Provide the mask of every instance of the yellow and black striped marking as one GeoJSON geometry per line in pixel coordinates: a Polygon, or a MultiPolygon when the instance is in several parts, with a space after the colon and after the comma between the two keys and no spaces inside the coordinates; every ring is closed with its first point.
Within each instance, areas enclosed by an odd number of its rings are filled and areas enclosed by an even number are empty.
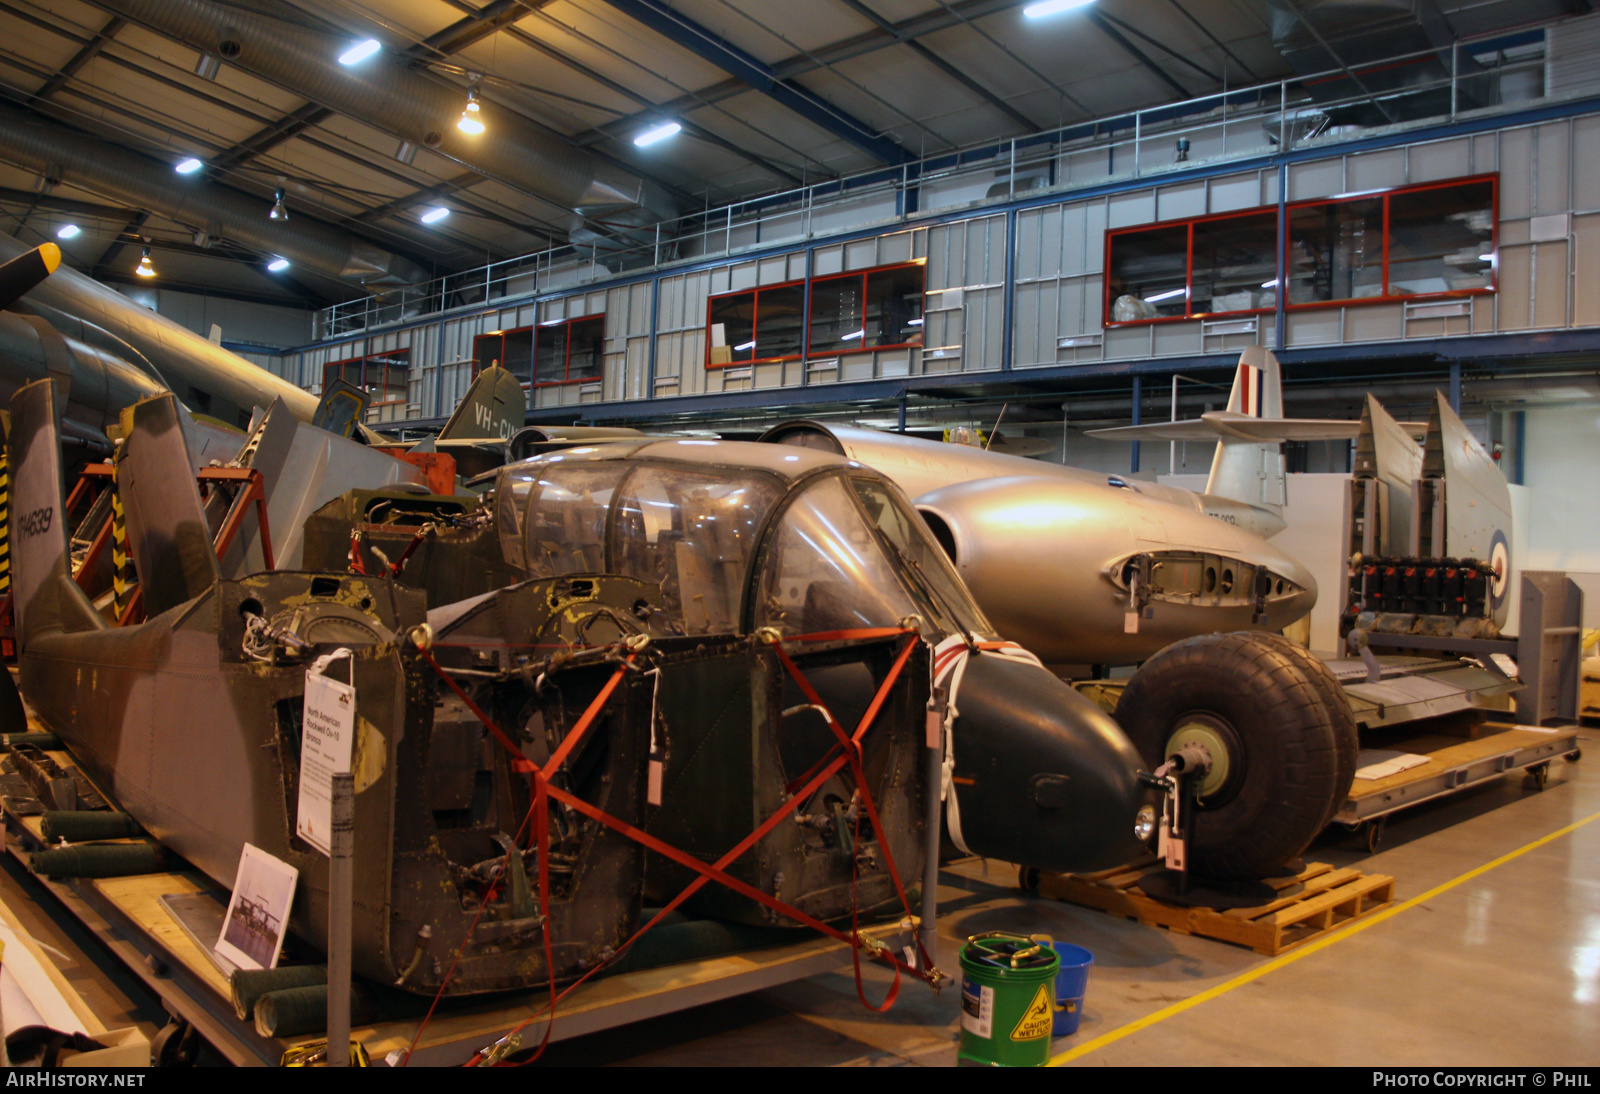
{"type": "Polygon", "coordinates": [[[10,592],[9,517],[9,457],[7,448],[0,445],[0,597],[10,592]]]}
{"type": "Polygon", "coordinates": [[[113,561],[113,616],[120,621],[128,605],[132,573],[127,545],[124,511],[117,482],[116,464],[112,461],[112,495],[111,499],[112,519],[113,561]]]}

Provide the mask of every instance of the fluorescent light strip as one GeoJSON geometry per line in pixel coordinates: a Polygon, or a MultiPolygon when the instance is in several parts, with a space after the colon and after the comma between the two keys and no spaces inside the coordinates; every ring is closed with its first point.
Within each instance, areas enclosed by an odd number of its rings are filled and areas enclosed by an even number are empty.
{"type": "Polygon", "coordinates": [[[449,209],[445,207],[434,207],[420,215],[419,220],[425,224],[434,224],[446,218],[449,214],[449,209]]]}
{"type": "Polygon", "coordinates": [[[681,125],[676,122],[668,122],[646,129],[634,137],[633,142],[638,147],[646,147],[675,135],[681,131],[681,125]]]}
{"type": "Polygon", "coordinates": [[[349,48],[338,57],[339,63],[347,66],[357,64],[376,54],[382,47],[376,39],[367,39],[349,48]]]}
{"type": "Polygon", "coordinates": [[[202,161],[192,157],[184,160],[175,165],[174,169],[177,173],[188,175],[200,170],[203,166],[202,161]]]}
{"type": "Polygon", "coordinates": [[[1093,0],[1042,0],[1027,6],[1023,10],[1024,16],[1031,19],[1043,18],[1080,7],[1087,6],[1093,0]]]}

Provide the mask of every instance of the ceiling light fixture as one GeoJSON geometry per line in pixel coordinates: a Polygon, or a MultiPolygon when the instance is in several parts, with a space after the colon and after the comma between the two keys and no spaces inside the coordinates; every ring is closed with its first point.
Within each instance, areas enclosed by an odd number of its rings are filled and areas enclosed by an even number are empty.
{"type": "Polygon", "coordinates": [[[289,220],[289,214],[284,202],[285,193],[282,187],[275,189],[274,202],[269,211],[268,219],[285,221],[289,220]]]}
{"type": "Polygon", "coordinates": [[[290,267],[290,263],[287,259],[280,257],[276,257],[273,261],[268,264],[267,269],[272,272],[280,272],[290,267]]]}
{"type": "Polygon", "coordinates": [[[1024,16],[1033,19],[1046,17],[1088,5],[1093,0],[1040,0],[1040,2],[1030,4],[1023,9],[1024,16]]]}
{"type": "Polygon", "coordinates": [[[185,175],[193,174],[201,169],[204,165],[198,158],[187,158],[176,164],[174,169],[177,173],[185,175]]]}
{"type": "Polygon", "coordinates": [[[647,129],[635,136],[633,142],[636,146],[645,147],[666,139],[681,131],[681,125],[676,122],[665,122],[647,129]]]}
{"type": "Polygon", "coordinates": [[[457,128],[466,133],[474,135],[481,134],[486,130],[480,115],[480,107],[478,99],[477,88],[469,88],[467,103],[457,124],[457,128]]]}
{"type": "Polygon", "coordinates": [[[381,49],[381,45],[376,39],[367,39],[350,47],[337,58],[341,65],[354,65],[371,57],[381,49]]]}
{"type": "Polygon", "coordinates": [[[434,224],[446,218],[449,214],[449,209],[445,207],[434,207],[427,210],[420,215],[419,220],[425,224],[434,224]]]}
{"type": "Polygon", "coordinates": [[[55,232],[58,239],[65,240],[71,239],[80,234],[81,230],[76,224],[69,223],[62,226],[55,232]]]}
{"type": "Polygon", "coordinates": [[[157,275],[151,261],[149,246],[144,246],[142,252],[142,257],[135,271],[138,276],[145,277],[153,277],[157,275]]]}

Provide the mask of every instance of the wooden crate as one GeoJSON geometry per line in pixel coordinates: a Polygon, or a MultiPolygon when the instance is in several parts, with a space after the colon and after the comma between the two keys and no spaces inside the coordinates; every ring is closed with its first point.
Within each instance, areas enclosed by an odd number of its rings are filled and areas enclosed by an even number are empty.
{"type": "Polygon", "coordinates": [[[1222,910],[1179,906],[1156,900],[1136,888],[1143,877],[1162,868],[1160,862],[1152,861],[1090,875],[1041,874],[1038,891],[1041,895],[1122,916],[1184,934],[1192,934],[1240,945],[1265,955],[1277,955],[1370,914],[1392,902],[1394,878],[1384,875],[1367,875],[1353,868],[1336,869],[1323,863],[1310,864],[1296,877],[1266,879],[1266,884],[1286,895],[1258,907],[1222,910]]]}

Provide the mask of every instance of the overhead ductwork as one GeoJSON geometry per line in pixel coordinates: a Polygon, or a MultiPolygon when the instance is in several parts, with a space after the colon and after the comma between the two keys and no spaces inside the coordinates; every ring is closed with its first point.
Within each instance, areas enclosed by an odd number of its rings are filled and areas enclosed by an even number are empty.
{"type": "Polygon", "coordinates": [[[223,236],[251,250],[283,257],[298,266],[378,292],[396,285],[425,283],[430,274],[417,265],[332,226],[301,215],[288,220],[270,220],[263,198],[199,179],[188,179],[174,173],[172,166],[94,137],[63,130],[13,106],[0,104],[0,159],[43,174],[51,183],[64,182],[130,207],[144,209],[207,234],[223,236]]]}
{"type": "Polygon", "coordinates": [[[1490,105],[1492,86],[1482,67],[1466,53],[1452,62],[1455,34],[1433,0],[1270,0],[1273,43],[1301,76],[1326,75],[1323,79],[1308,81],[1305,87],[1318,103],[1328,104],[1331,124],[1384,125],[1447,112],[1451,102],[1450,78],[1453,70],[1461,78],[1454,102],[1458,110],[1490,105]],[[1408,63],[1379,66],[1360,72],[1361,66],[1419,53],[1408,63]]]}
{"type": "Polygon", "coordinates": [[[480,114],[488,132],[472,138],[455,128],[466,100],[466,90],[409,66],[394,54],[383,52],[353,67],[340,66],[335,57],[349,42],[239,6],[227,6],[207,0],[95,0],[99,6],[204,53],[222,56],[226,62],[338,113],[413,144],[426,147],[489,177],[576,213],[568,230],[577,233],[582,217],[615,228],[643,228],[678,216],[675,202],[663,188],[573,146],[559,134],[484,100],[480,114]]]}

